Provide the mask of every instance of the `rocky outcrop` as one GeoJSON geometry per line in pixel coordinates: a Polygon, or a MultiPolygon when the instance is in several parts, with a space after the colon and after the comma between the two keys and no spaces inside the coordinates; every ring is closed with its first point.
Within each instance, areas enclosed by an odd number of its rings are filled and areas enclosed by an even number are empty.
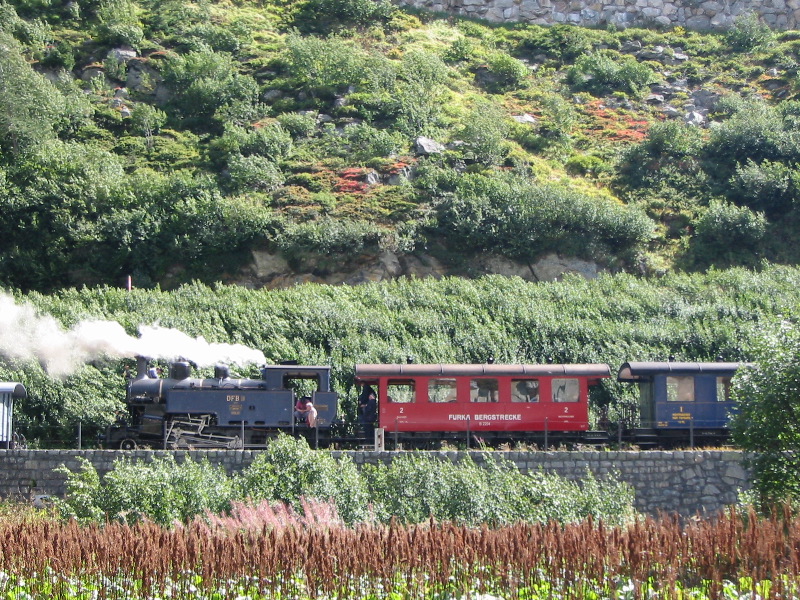
{"type": "Polygon", "coordinates": [[[335,285],[340,284],[353,285],[363,283],[384,281],[405,277],[423,278],[468,275],[474,277],[491,274],[497,274],[509,277],[518,277],[530,281],[558,281],[566,274],[576,274],[589,279],[595,278],[601,269],[595,262],[549,254],[532,263],[518,262],[504,257],[491,255],[480,257],[471,263],[466,271],[463,265],[449,265],[428,254],[398,254],[388,250],[375,255],[364,255],[341,263],[339,268],[326,271],[304,272],[294,271],[282,255],[264,251],[254,251],[251,264],[240,273],[229,278],[229,282],[252,288],[280,288],[310,282],[335,285]]]}

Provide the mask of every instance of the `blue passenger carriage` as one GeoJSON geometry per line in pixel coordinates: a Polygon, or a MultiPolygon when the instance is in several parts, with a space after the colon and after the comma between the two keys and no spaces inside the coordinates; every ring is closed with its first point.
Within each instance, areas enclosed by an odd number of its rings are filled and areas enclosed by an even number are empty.
{"type": "Polygon", "coordinates": [[[712,445],[726,442],[729,433],[728,424],[735,407],[730,395],[732,377],[742,365],[738,363],[724,362],[703,363],[671,362],[625,362],[618,371],[618,381],[639,384],[640,418],[639,428],[631,432],[633,441],[642,447],[664,447],[701,444],[712,445]]]}

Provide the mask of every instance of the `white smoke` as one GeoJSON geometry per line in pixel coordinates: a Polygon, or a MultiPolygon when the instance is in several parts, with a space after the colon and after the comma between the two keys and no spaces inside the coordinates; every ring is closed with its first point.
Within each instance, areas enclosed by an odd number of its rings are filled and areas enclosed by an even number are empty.
{"type": "Polygon", "coordinates": [[[85,320],[66,331],[53,316],[39,314],[30,304],[17,305],[9,295],[0,293],[0,354],[14,361],[37,360],[51,376],[63,377],[73,373],[84,364],[103,357],[114,358],[134,357],[138,355],[167,360],[185,359],[193,362],[199,367],[206,367],[220,362],[242,366],[250,364],[263,364],[266,358],[261,351],[238,344],[209,343],[203,337],[193,338],[179,330],[150,325],[139,325],[139,338],[128,335],[120,324],[114,321],[85,320]]]}

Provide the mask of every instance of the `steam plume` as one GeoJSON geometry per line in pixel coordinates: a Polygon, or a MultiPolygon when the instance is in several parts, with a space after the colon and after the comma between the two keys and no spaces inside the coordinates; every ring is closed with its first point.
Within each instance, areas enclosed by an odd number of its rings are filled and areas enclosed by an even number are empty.
{"type": "Polygon", "coordinates": [[[63,377],[75,372],[80,366],[102,357],[116,358],[133,357],[139,355],[165,360],[187,359],[204,368],[219,362],[241,365],[265,363],[264,353],[239,344],[209,343],[203,337],[193,338],[179,330],[150,325],[139,325],[139,338],[128,335],[118,322],[103,320],[85,320],[66,331],[51,315],[41,315],[29,304],[17,305],[12,297],[0,292],[0,355],[16,361],[38,360],[50,375],[63,377]]]}

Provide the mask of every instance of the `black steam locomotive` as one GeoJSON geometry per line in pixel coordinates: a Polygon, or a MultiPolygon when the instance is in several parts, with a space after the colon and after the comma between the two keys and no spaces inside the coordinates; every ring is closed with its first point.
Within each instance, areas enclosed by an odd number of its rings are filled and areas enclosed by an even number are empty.
{"type": "Polygon", "coordinates": [[[365,398],[371,395],[376,406],[374,421],[363,423],[357,434],[343,435],[338,423],[338,395],[330,389],[330,367],[289,364],[262,367],[260,379],[234,378],[227,367],[217,366],[211,379],[192,378],[189,362],[171,363],[167,378],[150,368],[147,359],[138,359],[137,374],[128,381],[126,413],[108,430],[103,444],[109,448],[258,448],[280,432],[305,436],[314,446],[371,444],[384,435],[386,443],[405,448],[435,446],[443,441],[495,444],[522,441],[546,447],[562,443],[600,445],[613,441],[630,443],[642,448],[661,448],[725,443],[728,433],[728,420],[736,408],[729,395],[731,378],[740,366],[736,363],[684,363],[672,362],[624,363],[617,375],[618,380],[637,384],[640,389],[640,421],[628,428],[619,427],[610,433],[590,428],[589,390],[611,375],[608,364],[570,365],[431,364],[355,365],[355,378],[365,398]],[[304,398],[315,408],[316,420],[309,420],[302,411],[304,398]]]}
{"type": "Polygon", "coordinates": [[[221,448],[238,449],[261,446],[278,431],[310,435],[329,430],[337,415],[338,395],[330,390],[330,367],[286,365],[261,367],[261,379],[234,378],[226,366],[215,366],[213,378],[201,379],[191,377],[191,365],[186,362],[171,363],[168,377],[161,377],[158,371],[150,367],[147,358],[137,358],[137,375],[128,381],[126,402],[128,409],[106,433],[104,445],[109,448],[135,449],[140,446],[171,449],[188,448],[221,448]],[[316,427],[310,428],[305,420],[296,414],[297,397],[308,397],[317,411],[316,427]]]}

